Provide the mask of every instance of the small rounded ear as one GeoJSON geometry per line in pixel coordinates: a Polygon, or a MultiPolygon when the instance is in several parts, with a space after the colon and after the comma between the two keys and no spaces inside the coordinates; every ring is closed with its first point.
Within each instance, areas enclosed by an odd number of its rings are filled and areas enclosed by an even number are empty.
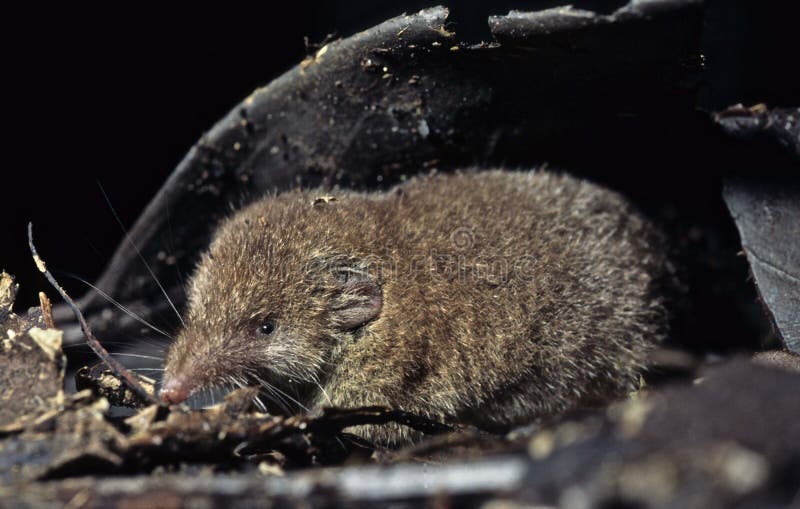
{"type": "Polygon", "coordinates": [[[357,328],[378,317],[382,308],[382,289],[378,282],[365,270],[348,267],[338,267],[333,270],[336,283],[336,289],[331,305],[331,312],[334,320],[342,329],[349,330],[357,328]]]}

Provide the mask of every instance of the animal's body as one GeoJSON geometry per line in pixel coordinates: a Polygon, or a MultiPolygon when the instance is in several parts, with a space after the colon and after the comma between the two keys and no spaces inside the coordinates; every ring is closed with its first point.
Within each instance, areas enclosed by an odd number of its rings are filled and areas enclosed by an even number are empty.
{"type": "MultiPolygon", "coordinates": [[[[572,177],[543,172],[486,171],[415,178],[385,193],[297,191],[266,197],[235,213],[220,226],[190,283],[187,323],[168,353],[162,399],[179,403],[199,388],[229,382],[268,382],[308,407],[386,405],[450,422],[463,422],[496,429],[550,416],[587,402],[607,401],[635,389],[646,352],[664,338],[666,315],[657,287],[666,274],[667,262],[657,231],[620,194],[572,177]]],[[[358,432],[371,439],[399,443],[412,437],[403,428],[365,427],[358,432]]]]}

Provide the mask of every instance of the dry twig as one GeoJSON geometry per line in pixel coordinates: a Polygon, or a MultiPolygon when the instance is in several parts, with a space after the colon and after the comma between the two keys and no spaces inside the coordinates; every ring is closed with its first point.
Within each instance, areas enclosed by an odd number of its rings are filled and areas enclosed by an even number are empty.
{"type": "Polygon", "coordinates": [[[38,270],[43,273],[50,283],[66,302],[75,315],[85,336],[87,344],[114,373],[135,393],[149,403],[158,404],[157,399],[151,394],[147,392],[135,377],[120,363],[110,355],[93,334],[91,328],[78,307],[48,270],[44,261],[40,258],[33,242],[33,225],[28,223],[28,243],[38,270]]]}

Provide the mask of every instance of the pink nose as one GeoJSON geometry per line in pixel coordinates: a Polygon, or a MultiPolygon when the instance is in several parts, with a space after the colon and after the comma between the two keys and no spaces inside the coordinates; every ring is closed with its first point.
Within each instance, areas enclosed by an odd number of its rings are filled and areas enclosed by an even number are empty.
{"type": "Polygon", "coordinates": [[[189,386],[182,377],[174,377],[167,380],[159,391],[159,396],[162,402],[169,404],[178,404],[184,402],[190,395],[191,390],[189,386]]]}

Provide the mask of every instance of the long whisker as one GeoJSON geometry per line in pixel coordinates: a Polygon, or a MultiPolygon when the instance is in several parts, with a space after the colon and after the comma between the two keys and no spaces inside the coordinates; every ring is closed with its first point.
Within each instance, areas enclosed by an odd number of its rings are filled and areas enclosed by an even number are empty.
{"type": "Polygon", "coordinates": [[[181,323],[185,328],[185,324],[179,312],[161,283],[158,279],[142,254],[131,238],[119,216],[111,203],[110,199],[98,180],[98,185],[103,196],[116,220],[120,226],[128,243],[132,246],[140,259],[154,280],[181,323]]]}
{"type": "MultiPolygon", "coordinates": [[[[138,346],[142,347],[137,349],[137,351],[144,355],[144,353],[153,353],[153,358],[163,361],[166,351],[165,349],[145,342],[144,344],[138,346]]],[[[75,344],[73,345],[65,345],[61,347],[66,351],[80,353],[88,352],[90,351],[88,346],[84,344],[75,344]]],[[[109,346],[118,346],[129,347],[133,344],[130,342],[123,342],[103,341],[102,344],[109,346]]],[[[124,349],[118,352],[109,351],[110,355],[135,355],[127,353],[127,350],[124,349]]]]}
{"type": "MultiPolygon", "coordinates": [[[[105,340],[101,343],[111,345],[122,345],[131,346],[133,342],[127,341],[109,341],[105,340]]],[[[72,344],[70,345],[65,345],[61,348],[75,348],[88,347],[84,344],[72,344]]],[[[155,348],[155,345],[146,345],[151,346],[155,348]]]]}
{"type": "Polygon", "coordinates": [[[168,338],[172,339],[169,334],[144,319],[120,303],[101,289],[77,275],[68,273],[63,273],[68,277],[78,280],[94,290],[119,309],[138,322],[146,326],[156,332],[168,338]]]}
{"type": "Polygon", "coordinates": [[[111,353],[111,355],[132,357],[150,359],[154,360],[163,361],[163,358],[158,357],[139,354],[121,353],[111,353]]]}

